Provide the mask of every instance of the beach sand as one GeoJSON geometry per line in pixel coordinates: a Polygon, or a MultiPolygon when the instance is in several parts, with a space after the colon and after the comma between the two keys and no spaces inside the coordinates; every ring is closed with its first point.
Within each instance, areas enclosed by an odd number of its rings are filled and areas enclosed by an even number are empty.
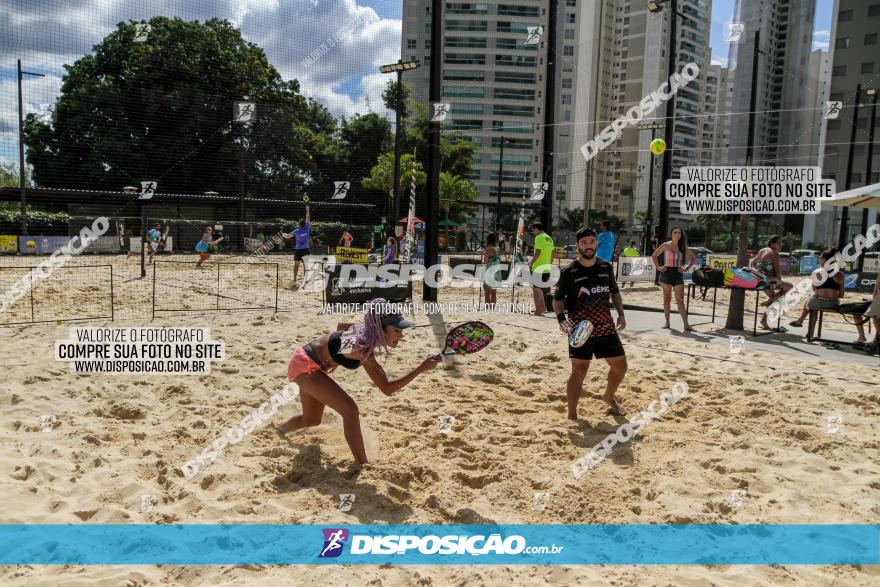
{"type": "MultiPolygon", "coordinates": [[[[286,384],[286,369],[292,350],[350,316],[320,315],[316,305],[294,311],[164,315],[160,317],[93,322],[110,326],[204,326],[226,344],[226,358],[205,375],[71,375],[66,364],[54,361],[53,341],[68,338],[70,323],[3,327],[0,348],[6,370],[0,397],[0,482],[2,523],[280,523],[289,524],[456,523],[874,523],[880,513],[880,368],[795,358],[750,349],[734,355],[722,347],[669,336],[623,333],[630,369],[617,395],[631,413],[644,408],[679,380],[687,381],[690,392],[631,442],[615,447],[610,457],[578,480],[569,465],[624,421],[606,415],[601,399],[607,367],[595,361],[586,380],[577,423],[565,419],[565,383],[569,369],[565,341],[552,318],[502,314],[481,316],[497,333],[491,347],[477,355],[451,359],[390,398],[377,391],[363,371],[338,370],[334,377],[358,403],[373,462],[354,476],[339,417],[327,409],[323,425],[281,438],[264,424],[188,482],[179,467],[286,384]],[[336,511],[342,492],[357,495],[351,512],[336,511]],[[532,509],[535,492],[550,493],[545,511],[532,509]],[[843,417],[839,433],[825,432],[829,414],[843,417]],[[456,417],[449,435],[438,433],[439,417],[456,417]],[[152,512],[140,512],[142,494],[157,496],[152,512]],[[747,491],[741,507],[728,505],[732,490],[747,491]],[[48,428],[40,416],[56,416],[48,428]]],[[[877,584],[878,567],[831,566],[382,566],[283,567],[279,566],[72,566],[2,566],[2,583],[17,585],[216,585],[241,584],[438,585],[674,585],[877,584]]],[[[447,314],[440,316],[415,315],[417,326],[384,363],[392,377],[403,374],[440,348],[449,325],[475,316],[447,314]]],[[[624,292],[625,301],[658,304],[657,291],[624,292]]],[[[300,412],[296,403],[281,409],[276,422],[300,412]]]]}

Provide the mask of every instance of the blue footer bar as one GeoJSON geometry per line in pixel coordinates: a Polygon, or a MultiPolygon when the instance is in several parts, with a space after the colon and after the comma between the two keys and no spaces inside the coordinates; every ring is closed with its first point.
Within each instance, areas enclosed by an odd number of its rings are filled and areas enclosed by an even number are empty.
{"type": "Polygon", "coordinates": [[[20,525],[0,525],[0,564],[92,565],[109,564],[512,564],[762,564],[807,565],[830,564],[880,564],[880,525],[407,525],[359,525],[337,526],[307,525],[20,525]]]}

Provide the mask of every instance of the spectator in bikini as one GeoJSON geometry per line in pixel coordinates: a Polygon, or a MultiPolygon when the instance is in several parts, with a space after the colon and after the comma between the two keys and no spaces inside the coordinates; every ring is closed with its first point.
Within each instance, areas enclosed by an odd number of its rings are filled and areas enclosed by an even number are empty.
{"type": "MultiPolygon", "coordinates": [[[[766,308],[780,297],[789,291],[794,285],[781,279],[781,269],[779,253],[783,247],[782,237],[773,234],[768,241],[767,246],[761,249],[749,262],[749,266],[764,275],[767,279],[767,285],[764,291],[769,298],[760,304],[766,308]]],[[[767,313],[765,309],[761,322],[761,327],[768,330],[772,329],[767,321],[767,313]]]]}

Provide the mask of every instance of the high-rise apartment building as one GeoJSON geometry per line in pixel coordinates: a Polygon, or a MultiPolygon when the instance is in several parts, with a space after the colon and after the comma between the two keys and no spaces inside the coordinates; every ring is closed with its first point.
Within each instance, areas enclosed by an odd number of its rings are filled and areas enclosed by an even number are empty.
{"type": "MultiPolygon", "coordinates": [[[[760,32],[756,94],[756,117],[753,162],[755,166],[796,166],[809,164],[811,151],[808,141],[821,121],[806,110],[810,85],[810,57],[816,3],[790,0],[737,0],[733,21],[744,25],[742,42],[730,44],[729,66],[736,79],[733,94],[733,114],[730,121],[730,141],[729,164],[744,165],[746,161],[749,111],[752,89],[752,73],[756,31],[760,32]]],[[[804,215],[786,215],[772,218],[760,218],[781,226],[788,232],[801,232],[804,215]]]]}
{"type": "MultiPolygon", "coordinates": [[[[504,136],[503,197],[509,203],[519,199],[527,183],[542,179],[545,79],[548,60],[556,67],[556,117],[554,137],[554,214],[560,207],[603,209],[632,221],[634,211],[647,209],[648,131],[628,130],[610,147],[586,164],[579,148],[666,80],[669,13],[650,14],[641,0],[558,0],[556,54],[548,57],[546,37],[534,46],[526,43],[529,27],[547,26],[546,2],[535,0],[505,0],[512,3],[445,3],[442,99],[452,105],[443,132],[457,131],[474,141],[478,148],[472,177],[483,202],[496,202],[500,143],[504,136]]],[[[403,74],[418,101],[427,101],[430,38],[430,6],[427,0],[405,0],[402,39],[402,59],[420,59],[424,67],[403,74]]],[[[709,64],[708,42],[711,2],[704,0],[680,0],[678,69],[695,60],[702,69],[709,64]]],[[[699,161],[700,119],[681,116],[701,112],[703,74],[677,94],[676,165],[695,164],[699,161]]],[[[654,182],[655,193],[660,194],[659,165],[654,182]]],[[[654,115],[663,118],[663,106],[654,115]]]]}
{"type": "MultiPolygon", "coordinates": [[[[538,0],[508,0],[504,2],[489,1],[478,3],[446,2],[444,6],[443,33],[442,100],[451,104],[450,113],[443,124],[443,133],[456,132],[474,142],[477,147],[471,179],[478,189],[480,202],[497,202],[497,194],[501,144],[504,140],[502,201],[506,203],[519,202],[529,182],[540,181],[542,174],[545,79],[548,56],[546,37],[533,44],[529,42],[529,27],[547,26],[546,2],[538,0]]],[[[405,0],[403,15],[402,59],[421,59],[423,67],[404,75],[404,80],[413,91],[413,97],[422,103],[427,101],[429,83],[431,7],[427,0],[405,0]]],[[[561,0],[563,15],[559,23],[575,23],[573,0],[561,0]]],[[[573,78],[573,67],[567,78],[570,84],[573,78]]],[[[559,44],[560,53],[566,50],[559,44]]]]}
{"type": "MultiPolygon", "coordinates": [[[[871,169],[868,174],[867,147],[873,95],[868,95],[867,90],[880,90],[880,0],[836,0],[834,10],[830,43],[831,65],[830,91],[826,100],[843,102],[843,109],[835,119],[822,120],[825,131],[821,159],[824,176],[835,179],[838,192],[846,189],[847,164],[851,149],[853,157],[851,189],[880,182],[880,148],[875,144],[871,169]],[[857,114],[855,143],[851,144],[853,114],[857,114]],[[860,100],[856,101],[856,89],[861,84],[860,100]],[[858,103],[864,104],[860,109],[855,109],[858,103]]],[[[841,212],[840,208],[831,208],[807,222],[804,227],[804,241],[837,245],[841,212]]],[[[854,235],[860,231],[863,219],[863,209],[851,208],[848,213],[848,235],[854,235]]],[[[868,225],[876,222],[876,210],[868,210],[868,225]]],[[[880,140],[880,128],[875,128],[875,141],[880,140]]]]}

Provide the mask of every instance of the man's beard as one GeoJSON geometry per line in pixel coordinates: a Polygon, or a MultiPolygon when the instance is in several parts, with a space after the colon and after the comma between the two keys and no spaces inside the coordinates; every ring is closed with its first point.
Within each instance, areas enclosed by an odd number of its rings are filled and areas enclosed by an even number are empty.
{"type": "Polygon", "coordinates": [[[579,247],[578,251],[580,255],[584,258],[588,260],[593,259],[595,256],[595,250],[591,249],[588,250],[590,251],[588,254],[586,249],[580,249],[579,247]]]}

